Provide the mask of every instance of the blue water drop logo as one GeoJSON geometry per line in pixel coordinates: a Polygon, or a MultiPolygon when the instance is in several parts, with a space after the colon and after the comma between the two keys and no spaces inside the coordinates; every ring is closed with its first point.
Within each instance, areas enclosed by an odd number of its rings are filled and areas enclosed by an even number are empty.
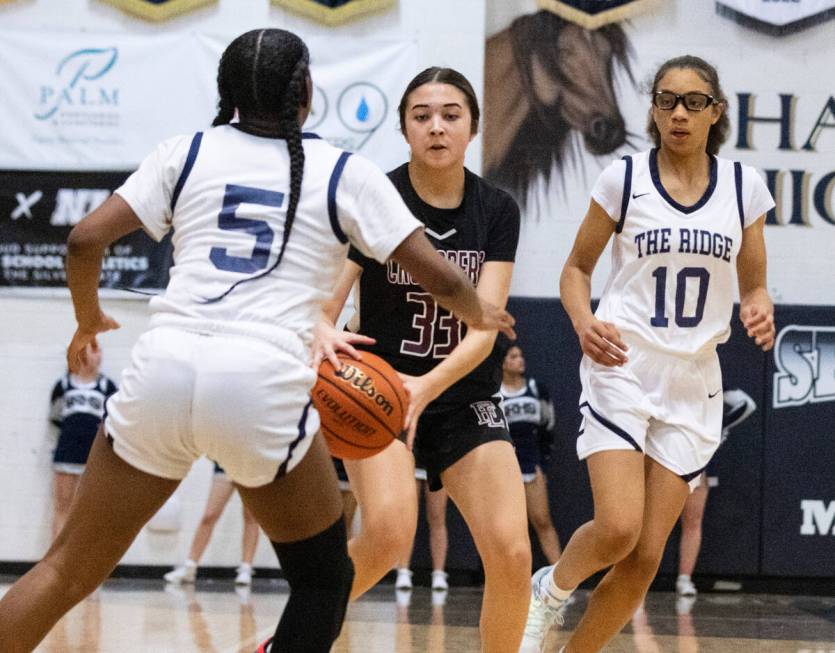
{"type": "Polygon", "coordinates": [[[363,123],[367,122],[370,116],[370,109],[368,104],[364,96],[363,96],[357,108],[356,115],[357,120],[363,123]]]}

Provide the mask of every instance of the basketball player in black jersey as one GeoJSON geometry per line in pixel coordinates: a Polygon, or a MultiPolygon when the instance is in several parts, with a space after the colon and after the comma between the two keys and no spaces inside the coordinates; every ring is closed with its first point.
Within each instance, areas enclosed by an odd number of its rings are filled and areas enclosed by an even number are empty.
{"type": "MultiPolygon", "coordinates": [[[[495,341],[496,333],[468,330],[456,317],[440,307],[394,260],[381,265],[352,250],[327,312],[317,355],[335,359],[335,349],[356,353],[352,344],[384,357],[402,376],[410,394],[407,446],[398,441],[370,459],[344,462],[363,516],[360,534],[348,545],[356,571],[351,597],[355,598],[375,584],[408,549],[416,527],[416,503],[412,449],[420,467],[426,468],[430,489],[445,487],[469,526],[485,567],[485,585],[481,624],[483,651],[518,651],[530,592],[527,574],[531,561],[522,479],[498,396],[502,375],[502,357],[495,341]],[[348,327],[357,334],[338,334],[331,326],[356,282],[358,312],[348,327]]],[[[458,264],[472,279],[481,298],[503,307],[507,300],[519,231],[519,209],[512,198],[463,167],[466,148],[478,130],[479,110],[473,89],[463,76],[451,69],[429,68],[410,81],[399,106],[401,129],[411,150],[411,160],[388,174],[410,209],[426,226],[425,232],[441,256],[458,264]]]]}

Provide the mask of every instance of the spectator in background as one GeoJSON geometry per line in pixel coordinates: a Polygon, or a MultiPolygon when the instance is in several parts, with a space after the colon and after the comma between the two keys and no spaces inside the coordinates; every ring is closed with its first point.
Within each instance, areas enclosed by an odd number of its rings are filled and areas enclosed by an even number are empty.
{"type": "MultiPolygon", "coordinates": [[[[446,522],[446,516],[448,497],[446,490],[442,488],[434,492],[430,491],[427,481],[427,473],[425,469],[415,468],[418,501],[420,496],[422,487],[425,500],[426,519],[429,530],[429,540],[432,569],[431,586],[433,591],[446,592],[449,588],[445,567],[448,548],[448,534],[446,522]]],[[[398,564],[395,585],[396,590],[412,590],[412,572],[410,568],[414,541],[405,556],[398,564]]]]}
{"type": "MultiPolygon", "coordinates": [[[[215,462],[211,489],[203,515],[193,538],[188,556],[185,562],[164,575],[164,580],[171,584],[194,583],[199,562],[208,544],[216,524],[235,489],[232,481],[228,479],[222,467],[215,462]]],[[[250,586],[254,572],[252,565],[257,547],[259,534],[259,528],[256,520],[244,504],[243,509],[242,560],[236,571],[235,585],[250,586]]]]}
{"type": "Polygon", "coordinates": [[[525,360],[521,347],[515,344],[509,346],[503,360],[503,380],[500,389],[505,414],[521,470],[524,483],[528,518],[536,534],[549,565],[554,565],[561,555],[559,539],[551,518],[548,499],[547,481],[543,469],[547,468],[553,444],[554,408],[546,389],[538,385],[535,379],[525,376],[525,360]]]}
{"type": "MultiPolygon", "coordinates": [[[[679,573],[676,584],[676,592],[684,597],[695,597],[697,590],[691,579],[701,547],[703,518],[710,485],[716,479],[712,469],[715,459],[715,455],[701,476],[700,483],[687,498],[680,518],[681,524],[681,532],[679,548],[679,573]]],[[[740,389],[724,390],[723,397],[722,444],[726,440],[731,429],[747,419],[756,409],[756,404],[750,396],[740,389]]]]}
{"type": "Polygon", "coordinates": [[[54,513],[52,525],[52,540],[57,535],[64,523],[100,423],[104,416],[106,399],[116,392],[117,387],[111,379],[100,373],[102,351],[93,345],[88,345],[83,363],[77,373],[68,372],[55,383],[51,396],[50,421],[60,429],[57,443],[53,455],[54,484],[54,513]]]}

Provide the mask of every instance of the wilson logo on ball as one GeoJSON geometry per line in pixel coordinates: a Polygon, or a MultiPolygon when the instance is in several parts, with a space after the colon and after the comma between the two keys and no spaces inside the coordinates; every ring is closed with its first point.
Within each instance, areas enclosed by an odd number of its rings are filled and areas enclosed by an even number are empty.
{"type": "Polygon", "coordinates": [[[387,398],[376,389],[373,380],[353,365],[343,363],[342,369],[335,372],[335,376],[350,384],[358,391],[364,393],[373,399],[374,403],[388,416],[392,415],[394,408],[387,398]]]}

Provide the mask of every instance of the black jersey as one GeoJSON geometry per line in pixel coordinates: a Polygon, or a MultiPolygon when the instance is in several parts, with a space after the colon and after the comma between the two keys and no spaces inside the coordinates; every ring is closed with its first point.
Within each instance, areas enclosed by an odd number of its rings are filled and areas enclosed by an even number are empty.
{"type": "Polygon", "coordinates": [[[50,421],[61,429],[54,456],[54,461],[78,464],[84,464],[105,411],[105,402],[117,389],[115,384],[107,377],[101,374],[94,381],[85,384],[77,383],[70,374],[66,374],[55,385],[52,391],[50,421]]]}
{"type": "MultiPolygon", "coordinates": [[[[466,333],[466,326],[448,311],[438,306],[429,293],[424,290],[393,259],[382,265],[351,248],[349,258],[363,268],[359,283],[359,332],[376,339],[376,344],[367,348],[384,358],[398,371],[412,375],[425,374],[451,353],[466,333]]],[[[426,235],[440,254],[459,265],[475,284],[478,280],[482,265],[489,261],[514,262],[519,234],[520,214],[516,202],[507,194],[466,169],[464,197],[460,206],[453,209],[439,209],[424,202],[416,193],[409,178],[408,164],[387,173],[410,210],[426,227],[426,235]]],[[[501,381],[501,352],[495,346],[490,355],[474,370],[445,391],[436,401],[445,403],[488,397],[496,393],[501,381]]]]}

